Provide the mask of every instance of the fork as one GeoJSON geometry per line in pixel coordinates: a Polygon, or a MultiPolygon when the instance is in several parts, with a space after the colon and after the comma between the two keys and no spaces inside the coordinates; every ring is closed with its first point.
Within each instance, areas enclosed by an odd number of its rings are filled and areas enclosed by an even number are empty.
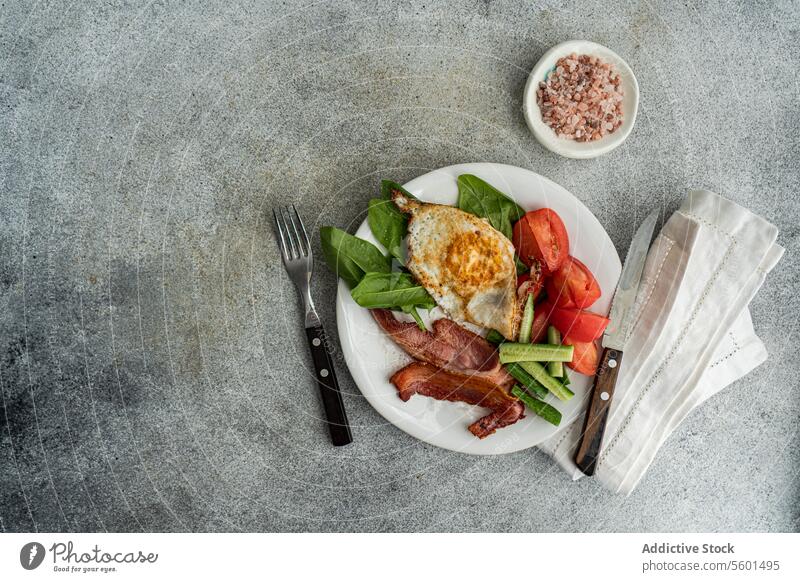
{"type": "Polygon", "coordinates": [[[296,208],[292,206],[273,209],[283,262],[290,278],[297,288],[304,302],[305,308],[305,329],[315,369],[317,383],[320,391],[332,442],[336,446],[347,445],[353,441],[345,410],[342,395],[339,389],[325,332],[316,311],[310,292],[310,283],[313,267],[313,257],[309,238],[296,208]]]}

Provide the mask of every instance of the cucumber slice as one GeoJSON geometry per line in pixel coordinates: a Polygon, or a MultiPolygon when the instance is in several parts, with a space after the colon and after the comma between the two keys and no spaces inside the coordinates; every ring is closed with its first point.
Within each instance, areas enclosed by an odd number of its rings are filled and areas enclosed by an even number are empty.
{"type": "Polygon", "coordinates": [[[521,343],[530,343],[531,329],[534,317],[534,303],[532,294],[528,294],[520,328],[518,341],[521,343]]]}
{"type": "MultiPolygon", "coordinates": [[[[550,361],[547,366],[547,370],[550,375],[557,378],[562,378],[564,373],[564,366],[562,362],[550,361]]],[[[552,325],[548,327],[547,336],[547,340],[549,344],[556,345],[561,345],[561,333],[552,325]]]]}
{"type": "Polygon", "coordinates": [[[548,422],[556,426],[560,425],[562,415],[557,409],[533,397],[518,385],[516,385],[512,388],[511,393],[518,398],[529,408],[536,414],[548,422]]]}
{"type": "Polygon", "coordinates": [[[533,393],[537,398],[544,399],[548,394],[548,390],[527,372],[517,363],[511,363],[506,365],[506,369],[510,375],[529,391],[533,393]]]}
{"type": "Polygon", "coordinates": [[[570,376],[569,378],[568,370],[566,365],[564,365],[563,368],[563,375],[561,379],[560,378],[561,382],[564,386],[569,386],[571,383],[570,376]]]}
{"type": "Polygon", "coordinates": [[[559,381],[548,374],[544,366],[537,362],[521,362],[519,365],[559,399],[563,401],[569,400],[574,396],[573,392],[559,381]]]}
{"type": "Polygon", "coordinates": [[[530,344],[506,342],[500,346],[500,360],[502,363],[517,362],[550,362],[555,361],[568,362],[572,360],[573,356],[573,346],[569,346],[542,344],[530,344]]]}

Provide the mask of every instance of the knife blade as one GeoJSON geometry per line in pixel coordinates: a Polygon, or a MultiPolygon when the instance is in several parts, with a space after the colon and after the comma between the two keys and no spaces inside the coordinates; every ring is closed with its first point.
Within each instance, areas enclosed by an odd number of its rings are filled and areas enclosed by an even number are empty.
{"type": "Polygon", "coordinates": [[[631,242],[614,296],[609,314],[610,322],[603,337],[602,343],[603,347],[622,350],[626,341],[631,323],[630,318],[635,302],[645,262],[652,238],[653,232],[659,215],[657,211],[653,211],[642,223],[637,230],[631,242]]]}
{"type": "Polygon", "coordinates": [[[653,211],[642,223],[633,236],[612,303],[609,315],[610,320],[602,341],[603,351],[593,383],[590,402],[584,421],[583,429],[575,457],[576,465],[587,475],[593,475],[602,446],[603,435],[626,342],[633,322],[631,318],[641,280],[642,273],[658,217],[658,211],[653,211]]]}

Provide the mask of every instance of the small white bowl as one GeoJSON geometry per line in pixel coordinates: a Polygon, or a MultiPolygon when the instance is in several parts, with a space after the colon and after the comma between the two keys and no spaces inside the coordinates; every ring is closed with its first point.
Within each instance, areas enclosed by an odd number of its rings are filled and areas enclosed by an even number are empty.
{"type": "Polygon", "coordinates": [[[546,52],[531,71],[524,91],[523,102],[523,111],[527,123],[537,140],[546,148],[565,157],[577,159],[589,159],[608,153],[623,143],[630,133],[635,123],[638,108],[639,94],[638,83],[629,65],[618,55],[606,47],[589,41],[571,40],[557,45],[546,52]],[[623,120],[620,128],[596,141],[582,142],[560,137],[543,121],[536,94],[540,82],[544,81],[547,74],[555,68],[555,64],[559,59],[573,53],[580,55],[587,54],[601,58],[615,66],[620,75],[624,95],[622,104],[623,120]]]}

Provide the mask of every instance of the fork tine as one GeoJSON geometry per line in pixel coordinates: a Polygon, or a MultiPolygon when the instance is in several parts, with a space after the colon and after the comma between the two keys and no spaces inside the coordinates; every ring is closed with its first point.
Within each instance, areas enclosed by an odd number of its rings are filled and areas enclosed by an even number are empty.
{"type": "Polygon", "coordinates": [[[289,206],[284,207],[285,219],[289,228],[289,239],[292,243],[293,249],[297,251],[297,256],[294,258],[302,258],[305,254],[304,248],[301,242],[299,233],[296,225],[293,219],[289,206]]]}
{"type": "Polygon", "coordinates": [[[284,261],[291,260],[286,243],[285,236],[285,226],[282,224],[280,215],[276,209],[273,209],[273,213],[275,222],[279,235],[279,244],[284,261]]]}
{"type": "Polygon", "coordinates": [[[288,241],[288,245],[291,251],[291,259],[297,259],[303,256],[302,250],[299,246],[299,236],[295,227],[291,220],[291,216],[287,207],[281,207],[280,210],[281,216],[286,229],[286,237],[288,241]],[[291,228],[290,230],[289,224],[291,224],[291,228]]]}
{"type": "Polygon", "coordinates": [[[309,239],[301,218],[294,204],[292,204],[291,207],[294,213],[292,217],[292,222],[296,231],[299,230],[298,236],[304,248],[304,256],[311,256],[311,247],[309,239]],[[299,224],[299,229],[297,227],[299,224]]]}
{"type": "Polygon", "coordinates": [[[304,241],[309,254],[311,254],[311,247],[310,240],[307,233],[301,218],[295,206],[293,204],[292,206],[303,234],[304,241]]]}

